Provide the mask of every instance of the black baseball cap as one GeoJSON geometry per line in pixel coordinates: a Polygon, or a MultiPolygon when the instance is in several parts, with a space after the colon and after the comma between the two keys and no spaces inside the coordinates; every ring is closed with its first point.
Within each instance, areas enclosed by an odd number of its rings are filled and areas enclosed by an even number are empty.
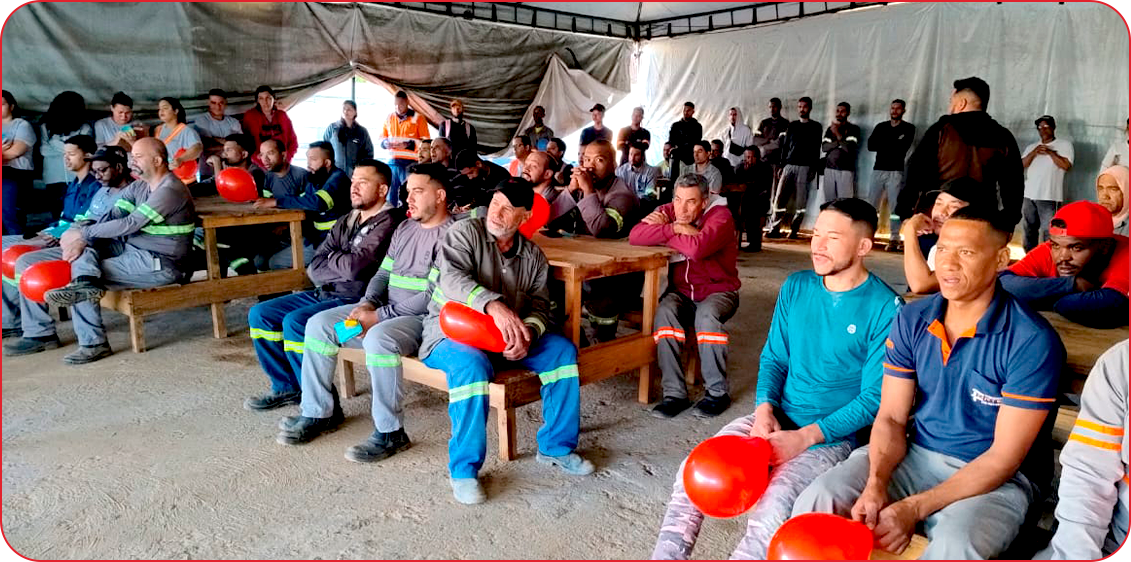
{"type": "Polygon", "coordinates": [[[589,110],[591,112],[595,110],[598,110],[605,113],[606,109],[603,104],[597,103],[589,110]]]}
{"type": "Polygon", "coordinates": [[[112,165],[116,164],[127,165],[128,161],[127,154],[123,148],[116,146],[108,146],[98,150],[90,156],[83,159],[88,162],[101,161],[106,161],[112,165]]]}
{"type": "Polygon", "coordinates": [[[1054,129],[1056,128],[1056,122],[1054,117],[1050,115],[1043,115],[1035,120],[1035,125],[1039,127],[1042,122],[1047,122],[1050,127],[1054,129]]]}
{"type": "Polygon", "coordinates": [[[534,196],[533,188],[534,186],[531,182],[523,178],[512,177],[501,181],[498,185],[492,192],[502,193],[514,207],[521,207],[527,210],[531,210],[533,206],[534,196]]]}

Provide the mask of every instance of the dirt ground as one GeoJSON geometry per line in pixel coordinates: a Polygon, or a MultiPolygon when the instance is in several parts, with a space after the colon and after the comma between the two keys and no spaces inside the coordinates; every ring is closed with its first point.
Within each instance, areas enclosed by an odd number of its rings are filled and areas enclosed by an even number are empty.
{"type": "MultiPolygon", "coordinates": [[[[3,359],[2,522],[5,536],[15,550],[30,558],[440,558],[644,558],[649,557],[678,465],[689,450],[731,420],[752,410],[758,359],[780,284],[790,272],[810,267],[806,244],[767,244],[765,252],[740,256],[742,283],[740,311],[728,325],[732,342],[729,367],[734,405],[722,417],[704,422],[685,414],[671,421],[653,419],[636,399],[636,378],[627,375],[583,387],[580,452],[598,465],[592,477],[572,477],[535,462],[535,434],[541,414],[537,403],[519,409],[519,460],[501,464],[495,457],[494,413],[489,421],[488,460],[481,473],[489,498],[483,506],[461,506],[452,499],[446,472],[449,424],[444,393],[411,383],[406,389],[406,427],[414,447],[376,465],[359,465],[343,459],[345,449],[370,435],[368,383],[358,378],[366,393],[345,402],[346,426],[303,447],[276,445],[276,424],[281,415],[294,415],[296,406],[262,414],[243,410],[243,400],[268,388],[247,336],[246,313],[253,300],[236,301],[228,309],[229,339],[212,340],[207,308],[154,316],[145,325],[151,350],[138,356],[129,351],[126,319],[112,312],[105,315],[115,356],[82,368],[60,363],[75,341],[68,322],[59,327],[65,348],[27,357],[3,359]]],[[[727,558],[744,529],[746,520],[707,520],[695,552],[697,558],[727,558]]],[[[904,290],[900,256],[876,250],[868,259],[871,268],[900,292],[904,290]]]]}

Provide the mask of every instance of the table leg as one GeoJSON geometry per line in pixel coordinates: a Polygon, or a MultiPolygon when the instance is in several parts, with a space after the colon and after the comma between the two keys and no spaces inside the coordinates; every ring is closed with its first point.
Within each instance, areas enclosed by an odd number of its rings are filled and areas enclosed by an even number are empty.
{"type": "MultiPolygon", "coordinates": [[[[221,277],[216,228],[204,228],[207,271],[209,281],[219,280],[221,277]]],[[[215,338],[227,338],[226,321],[223,302],[214,302],[210,305],[215,338]]]]}
{"type": "Polygon", "coordinates": [[[301,270],[304,269],[303,248],[303,241],[301,221],[290,221],[290,228],[291,248],[293,269],[301,270]]]}
{"type": "MultiPolygon", "coordinates": [[[[643,315],[641,329],[642,334],[651,334],[654,327],[654,320],[659,298],[660,268],[647,270],[645,277],[643,304],[643,315]]],[[[652,369],[652,363],[640,369],[638,388],[638,402],[646,404],[650,402],[652,379],[651,375],[652,369]]]]}
{"type": "Polygon", "coordinates": [[[580,349],[582,294],[582,280],[577,274],[575,269],[569,268],[565,281],[565,298],[564,309],[565,315],[564,334],[580,349]]]}

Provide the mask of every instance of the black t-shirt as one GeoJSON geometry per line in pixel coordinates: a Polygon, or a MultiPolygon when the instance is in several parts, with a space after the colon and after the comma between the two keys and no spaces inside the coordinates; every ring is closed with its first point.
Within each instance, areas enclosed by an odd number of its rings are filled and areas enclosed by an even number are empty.
{"type": "Polygon", "coordinates": [[[629,150],[632,144],[639,142],[650,141],[650,133],[647,129],[641,128],[638,130],[633,130],[631,126],[621,128],[617,137],[618,145],[622,140],[627,142],[620,149],[621,156],[619,164],[622,164],[628,161],[629,154],[629,150]]]}
{"type": "Polygon", "coordinates": [[[790,123],[786,132],[786,137],[781,149],[782,163],[804,166],[816,166],[820,160],[823,131],[821,124],[813,119],[806,122],[798,120],[790,123]]]}

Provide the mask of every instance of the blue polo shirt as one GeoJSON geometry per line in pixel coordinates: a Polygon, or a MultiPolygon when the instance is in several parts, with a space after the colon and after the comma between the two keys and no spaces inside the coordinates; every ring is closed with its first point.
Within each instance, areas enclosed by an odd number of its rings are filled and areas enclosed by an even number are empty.
{"type": "MultiPolygon", "coordinates": [[[[1001,405],[1027,409],[1050,410],[1055,407],[1059,377],[1065,358],[1065,350],[1057,333],[1044,318],[1002,289],[999,282],[989,308],[973,329],[960,335],[952,346],[948,345],[943,322],[947,301],[939,294],[911,303],[904,307],[894,323],[886,345],[885,375],[917,381],[917,393],[911,442],[928,449],[968,462],[984,453],[993,442],[998,411],[1001,405]]],[[[1020,470],[1031,480],[1043,480],[1053,460],[1039,444],[1047,441],[1052,424],[1050,416],[1020,470]]]]}

